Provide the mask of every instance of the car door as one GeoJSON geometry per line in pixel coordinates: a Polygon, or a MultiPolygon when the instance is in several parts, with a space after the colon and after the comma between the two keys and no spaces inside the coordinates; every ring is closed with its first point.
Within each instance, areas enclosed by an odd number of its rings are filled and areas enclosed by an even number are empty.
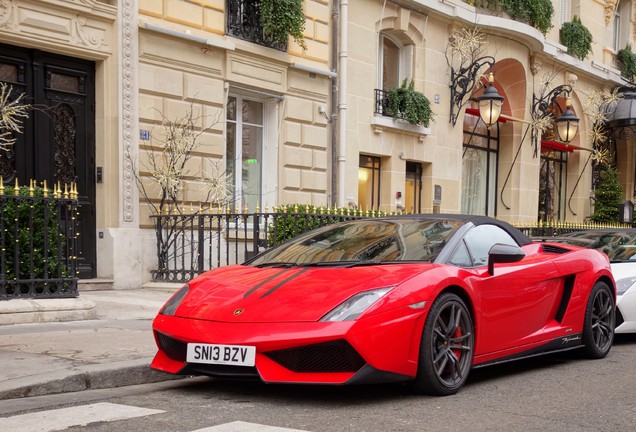
{"type": "Polygon", "coordinates": [[[493,276],[487,272],[488,252],[495,243],[517,245],[510,235],[495,225],[481,225],[475,227],[465,235],[464,241],[476,273],[471,282],[474,288],[478,311],[475,321],[477,332],[476,356],[538,342],[544,338],[543,329],[554,318],[559,301],[563,283],[557,276],[557,271],[551,260],[546,260],[540,255],[527,256],[517,263],[496,264],[493,276]]]}

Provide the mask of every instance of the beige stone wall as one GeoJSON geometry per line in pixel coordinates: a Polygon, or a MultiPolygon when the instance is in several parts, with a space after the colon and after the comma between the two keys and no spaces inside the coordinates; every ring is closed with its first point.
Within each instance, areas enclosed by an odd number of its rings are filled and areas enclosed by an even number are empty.
{"type": "MultiPolygon", "coordinates": [[[[329,1],[311,0],[305,2],[306,25],[304,34],[306,50],[290,39],[288,52],[282,52],[238,39],[225,36],[225,1],[184,1],[168,0],[160,1],[140,0],[139,7],[141,27],[140,36],[140,102],[139,107],[140,129],[151,130],[159,126],[161,115],[171,120],[192,107],[203,115],[205,124],[212,127],[201,136],[201,144],[191,161],[188,172],[190,179],[183,196],[183,200],[196,202],[204,198],[199,179],[204,172],[208,159],[222,160],[225,156],[225,103],[228,92],[235,88],[258,95],[266,93],[278,96],[280,100],[272,105],[277,115],[271,121],[269,138],[277,149],[278,168],[266,167],[270,184],[276,185],[276,191],[267,195],[266,202],[260,203],[262,208],[288,202],[326,205],[330,194],[329,168],[331,148],[329,122],[321,112],[330,113],[332,108],[330,100],[331,80],[325,75],[312,73],[292,66],[296,63],[329,72],[331,55],[330,34],[330,5],[329,1]],[[207,38],[210,43],[203,46],[185,38],[173,37],[144,29],[144,23],[200,38],[207,38]]],[[[147,208],[140,222],[147,220],[147,208]]],[[[141,142],[141,151],[149,147],[141,142]]]]}
{"type": "MultiPolygon", "coordinates": [[[[494,70],[498,90],[506,99],[503,113],[519,120],[500,124],[500,141],[498,167],[497,217],[514,222],[532,222],[537,218],[540,157],[532,145],[528,129],[531,118],[532,97],[539,92],[541,82],[551,76],[550,88],[569,83],[569,76],[577,76],[572,97],[573,108],[582,120],[579,134],[573,144],[589,150],[592,146],[587,135],[591,127],[585,116],[586,94],[607,86],[610,73],[617,80],[616,70],[603,69],[605,47],[611,43],[611,22],[605,22],[605,2],[591,1],[573,2],[572,14],[578,14],[594,36],[593,54],[582,62],[564,53],[559,43],[558,29],[554,28],[544,38],[537,30],[525,25],[481,15],[469,18],[477,10],[457,0],[455,9],[444,9],[440,3],[439,13],[422,14],[396,4],[379,1],[349,2],[348,48],[346,188],[348,196],[358,197],[356,172],[359,153],[382,157],[381,210],[395,210],[393,195],[404,188],[404,159],[422,163],[424,170],[422,200],[423,211],[431,211],[434,185],[442,186],[443,195],[440,212],[460,212],[462,188],[462,136],[463,108],[455,128],[449,122],[450,100],[449,90],[450,72],[445,55],[446,44],[453,29],[471,26],[474,21],[480,22],[480,28],[487,36],[483,54],[496,57],[494,70]],[[426,134],[411,133],[403,124],[388,125],[373,114],[374,104],[373,89],[378,87],[378,44],[380,31],[388,31],[406,45],[414,44],[413,75],[416,88],[428,97],[437,116],[426,134]],[[372,47],[362,50],[356,47],[372,47]]],[[[589,151],[583,150],[569,154],[567,180],[565,220],[582,220],[590,215],[591,164],[587,162],[589,151]]]]}

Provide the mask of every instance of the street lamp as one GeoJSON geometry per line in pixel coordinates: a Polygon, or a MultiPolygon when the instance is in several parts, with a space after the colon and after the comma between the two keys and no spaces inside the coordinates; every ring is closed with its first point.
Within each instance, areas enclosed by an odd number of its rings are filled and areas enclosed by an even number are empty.
{"type": "Polygon", "coordinates": [[[574,138],[578,130],[578,126],[579,120],[571,109],[571,105],[570,98],[566,98],[566,110],[560,116],[556,118],[557,133],[561,141],[565,143],[570,143],[574,138]]]}
{"type": "Polygon", "coordinates": [[[478,104],[480,116],[484,123],[489,127],[496,123],[500,117],[502,105],[503,105],[504,97],[500,95],[494,85],[494,76],[492,71],[489,76],[489,84],[481,96],[475,98],[478,104]]]}
{"type": "MultiPolygon", "coordinates": [[[[571,108],[570,96],[573,90],[570,85],[561,85],[554,88],[544,96],[540,97],[533,93],[532,119],[535,121],[548,116],[555,117],[554,112],[555,106],[558,106],[557,97],[566,96],[566,110],[559,116],[555,118],[557,129],[557,133],[559,140],[567,144],[573,140],[578,130],[579,119],[575,115],[571,108]]],[[[538,137],[538,133],[533,127],[532,132],[532,140],[534,148],[534,156],[537,157],[539,146],[538,137]]]]}
{"type": "MultiPolygon", "coordinates": [[[[489,56],[485,56],[475,60],[469,65],[460,67],[457,71],[451,66],[450,103],[450,122],[455,126],[458,116],[459,111],[465,103],[466,96],[472,93],[475,87],[480,80],[479,72],[481,68],[487,65],[492,68],[495,62],[494,57],[489,56]]],[[[496,123],[501,112],[501,108],[504,100],[503,96],[499,95],[494,85],[494,76],[490,72],[489,84],[482,95],[475,98],[479,105],[480,118],[489,126],[496,123]]]]}

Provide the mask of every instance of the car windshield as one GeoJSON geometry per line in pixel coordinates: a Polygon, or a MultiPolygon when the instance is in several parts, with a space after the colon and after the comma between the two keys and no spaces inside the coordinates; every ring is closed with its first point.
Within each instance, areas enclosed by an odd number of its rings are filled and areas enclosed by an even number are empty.
{"type": "Polygon", "coordinates": [[[624,261],[636,261],[636,232],[608,232],[600,231],[598,232],[588,231],[576,232],[563,235],[554,241],[600,250],[607,254],[611,262],[624,261]]]}
{"type": "Polygon", "coordinates": [[[319,228],[264,253],[248,264],[261,267],[270,266],[343,265],[356,265],[411,261],[434,261],[449,238],[464,222],[459,220],[445,219],[416,219],[400,218],[394,219],[358,220],[340,223],[319,228]]]}

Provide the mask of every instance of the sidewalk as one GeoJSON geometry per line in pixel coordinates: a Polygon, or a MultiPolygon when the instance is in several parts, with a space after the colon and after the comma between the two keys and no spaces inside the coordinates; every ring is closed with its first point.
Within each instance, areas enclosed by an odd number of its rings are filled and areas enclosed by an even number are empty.
{"type": "Polygon", "coordinates": [[[79,299],[83,305],[95,306],[96,318],[77,321],[0,325],[0,363],[2,367],[0,382],[0,400],[49,394],[79,391],[89,389],[107,388],[161,381],[176,378],[171,375],[152,370],[148,367],[157,350],[151,329],[152,320],[161,307],[174,291],[169,289],[136,289],[126,290],[80,291],[79,299]]]}

